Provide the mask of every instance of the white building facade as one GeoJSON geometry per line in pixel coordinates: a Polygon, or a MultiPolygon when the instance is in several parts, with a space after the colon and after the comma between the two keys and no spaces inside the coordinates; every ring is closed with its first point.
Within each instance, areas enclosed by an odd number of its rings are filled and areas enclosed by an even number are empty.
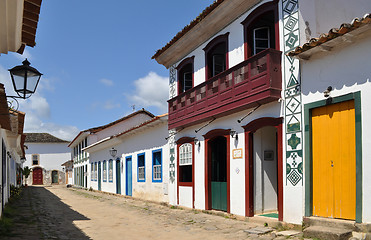
{"type": "Polygon", "coordinates": [[[37,185],[60,184],[65,184],[65,170],[62,165],[64,163],[70,159],[70,150],[68,147],[69,142],[55,137],[47,133],[26,133],[25,145],[27,146],[26,153],[26,160],[23,166],[28,166],[32,171],[32,172],[27,180],[27,184],[37,185]]]}
{"type": "MultiPolygon", "coordinates": [[[[306,104],[323,98],[324,75],[336,81],[338,80],[330,75],[343,76],[344,72],[336,73],[336,61],[328,65],[334,67],[326,74],[324,69],[333,58],[326,58],[300,65],[299,59],[287,55],[290,51],[322,33],[345,22],[351,22],[354,17],[364,15],[366,6],[371,7],[371,1],[361,1],[356,4],[345,1],[302,1],[294,0],[262,1],[231,0],[215,2],[172,40],[152,57],[170,70],[169,129],[169,200],[170,204],[199,209],[215,209],[242,216],[271,215],[282,221],[300,224],[305,216],[320,216],[330,218],[335,216],[314,213],[311,191],[313,174],[308,170],[310,161],[307,156],[309,143],[305,141],[307,123],[305,119],[306,104]],[[306,86],[303,79],[308,79],[306,86]],[[319,72],[316,68],[323,69],[319,72]]],[[[363,63],[350,72],[356,72],[363,83],[359,84],[350,79],[349,87],[342,87],[344,93],[333,91],[340,95],[363,89],[367,95],[369,73],[363,63]]],[[[358,200],[351,205],[355,215],[335,217],[369,223],[370,214],[367,206],[358,200]]],[[[357,183],[357,191],[358,198],[364,199],[368,189],[357,183]]],[[[367,54],[356,60],[362,62],[367,54]]],[[[358,181],[360,172],[357,171],[358,181]]],[[[369,140],[365,139],[363,145],[369,140]]]]}
{"type": "Polygon", "coordinates": [[[70,143],[68,146],[70,148],[71,154],[73,161],[73,185],[85,188],[90,188],[92,183],[90,179],[91,179],[90,158],[89,153],[82,150],[89,146],[112,136],[116,134],[121,131],[121,132],[136,126],[141,123],[148,120],[152,119],[154,115],[147,111],[143,109],[126,116],[111,123],[96,127],[81,131],[70,143]]]}
{"type": "Polygon", "coordinates": [[[167,115],[158,116],[143,122],[138,122],[137,125],[129,129],[123,130],[117,126],[116,130],[116,134],[112,136],[87,147],[83,150],[89,153],[91,183],[91,187],[96,190],[130,196],[137,198],[160,202],[168,202],[167,184],[168,184],[168,162],[169,151],[167,143],[168,130],[167,129],[167,115]],[[116,155],[112,156],[109,151],[115,149],[116,155]]]}

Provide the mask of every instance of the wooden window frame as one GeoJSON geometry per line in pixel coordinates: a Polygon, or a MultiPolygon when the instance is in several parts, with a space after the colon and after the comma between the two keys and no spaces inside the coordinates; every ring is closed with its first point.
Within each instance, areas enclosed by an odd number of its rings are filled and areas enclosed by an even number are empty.
{"type": "Polygon", "coordinates": [[[191,65],[192,77],[192,89],[194,86],[194,60],[195,56],[190,57],[184,59],[184,60],[180,62],[176,68],[177,72],[177,89],[178,95],[179,95],[184,92],[186,92],[187,91],[182,91],[182,87],[181,82],[182,79],[180,74],[182,71],[182,69],[190,64],[191,65]]]}
{"type": "Polygon", "coordinates": [[[103,162],[103,182],[107,182],[107,162],[105,159],[103,162]]]}
{"type": "Polygon", "coordinates": [[[138,154],[137,155],[137,182],[145,182],[146,178],[145,163],[145,153],[140,153],[138,154]],[[143,167],[144,171],[144,175],[143,179],[140,179],[139,176],[139,168],[142,167],[143,167]],[[139,157],[140,157],[143,156],[143,166],[139,166],[139,157]]]}
{"type": "Polygon", "coordinates": [[[179,204],[179,187],[192,187],[192,208],[194,208],[195,194],[195,146],[194,139],[196,138],[187,137],[183,137],[176,141],[177,147],[177,176],[177,204],[179,204]],[[180,158],[179,153],[180,153],[179,149],[181,145],[185,144],[186,143],[190,143],[192,146],[192,181],[190,182],[181,182],[179,181],[180,175],[180,167],[179,162],[180,158]]]}
{"type": "Polygon", "coordinates": [[[244,59],[246,60],[250,57],[254,55],[253,52],[253,36],[251,36],[254,24],[257,22],[258,18],[265,14],[269,12],[273,12],[274,16],[274,31],[273,35],[275,39],[274,38],[275,48],[273,49],[279,50],[279,27],[278,4],[278,0],[274,0],[274,1],[263,4],[251,12],[241,23],[243,25],[244,33],[244,59]]]}
{"type": "Polygon", "coordinates": [[[163,167],[162,169],[163,164],[162,149],[156,149],[158,150],[153,150],[152,153],[152,182],[162,182],[163,176],[163,167]],[[160,153],[161,164],[159,165],[155,165],[154,158],[154,154],[157,154],[155,153],[160,153]],[[157,167],[160,166],[160,178],[155,178],[155,167],[159,168],[157,167]]]}
{"type": "Polygon", "coordinates": [[[36,166],[40,165],[40,155],[38,154],[32,154],[32,166],[36,166]],[[37,164],[34,164],[34,158],[33,160],[34,156],[38,157],[37,158],[37,164]]]}
{"type": "Polygon", "coordinates": [[[229,32],[226,33],[221,35],[220,35],[211,40],[203,49],[205,53],[205,79],[206,81],[212,77],[215,77],[213,76],[209,76],[209,63],[208,56],[211,50],[212,50],[218,45],[224,43],[226,47],[225,52],[225,61],[226,65],[225,68],[224,72],[225,71],[229,69],[229,42],[228,40],[229,36],[229,32]]]}

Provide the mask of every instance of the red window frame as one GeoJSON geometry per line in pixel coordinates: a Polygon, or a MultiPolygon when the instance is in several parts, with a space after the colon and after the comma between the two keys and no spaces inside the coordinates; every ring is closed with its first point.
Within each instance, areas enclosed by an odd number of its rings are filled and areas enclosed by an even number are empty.
{"type": "Polygon", "coordinates": [[[212,77],[210,73],[209,75],[209,58],[208,56],[210,52],[211,51],[218,45],[222,43],[225,43],[226,48],[225,51],[225,56],[226,68],[225,70],[229,69],[229,46],[228,42],[229,32],[226,33],[218,36],[213,39],[207,44],[205,48],[203,48],[203,49],[205,53],[205,79],[207,80],[212,77]]]}

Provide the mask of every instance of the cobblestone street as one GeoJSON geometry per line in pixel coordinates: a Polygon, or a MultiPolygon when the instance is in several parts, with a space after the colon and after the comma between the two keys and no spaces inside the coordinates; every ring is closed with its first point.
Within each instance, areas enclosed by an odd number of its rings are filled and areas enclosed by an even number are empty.
{"type": "Polygon", "coordinates": [[[2,239],[131,239],[239,239],[302,239],[302,233],[291,237],[279,235],[279,230],[287,230],[282,227],[263,234],[250,233],[246,230],[261,229],[270,229],[264,226],[264,221],[254,222],[232,219],[226,216],[219,216],[215,214],[208,214],[197,211],[172,208],[168,206],[112,195],[54,185],[42,187],[31,187],[25,188],[20,199],[16,203],[16,214],[13,219],[14,223],[11,236],[5,237],[0,237],[2,239]]]}

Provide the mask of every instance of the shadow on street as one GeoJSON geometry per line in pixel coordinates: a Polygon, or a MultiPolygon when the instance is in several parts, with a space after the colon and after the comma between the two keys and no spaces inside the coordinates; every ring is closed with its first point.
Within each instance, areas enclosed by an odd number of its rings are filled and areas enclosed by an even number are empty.
{"type": "Polygon", "coordinates": [[[60,198],[59,198],[46,189],[50,186],[42,186],[38,187],[30,186],[25,188],[19,198],[9,204],[12,209],[10,218],[12,221],[11,233],[5,234],[9,236],[0,236],[0,239],[91,239],[78,228],[74,225],[74,221],[90,220],[90,219],[73,210],[67,205],[62,202],[60,198]]]}

